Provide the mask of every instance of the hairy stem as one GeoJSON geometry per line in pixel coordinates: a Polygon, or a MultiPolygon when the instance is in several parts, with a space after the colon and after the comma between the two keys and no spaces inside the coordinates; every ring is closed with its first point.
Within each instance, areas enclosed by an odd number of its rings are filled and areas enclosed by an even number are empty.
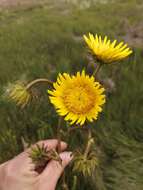
{"type": "MultiPolygon", "coordinates": [[[[61,151],[61,129],[62,121],[62,117],[59,117],[57,131],[57,138],[58,140],[57,151],[59,155],[61,151]]],[[[64,170],[62,177],[62,189],[65,190],[69,190],[68,186],[66,182],[65,173],[65,172],[64,170]]]]}
{"type": "Polygon", "coordinates": [[[26,89],[29,90],[30,89],[35,85],[39,83],[47,83],[51,85],[53,84],[53,82],[45,78],[38,78],[40,79],[36,79],[27,84],[26,89]]]}
{"type": "Polygon", "coordinates": [[[62,121],[62,117],[59,117],[57,131],[57,137],[58,141],[57,152],[60,153],[61,151],[61,127],[62,121]]]}
{"type": "Polygon", "coordinates": [[[91,149],[92,144],[94,143],[94,139],[92,137],[91,131],[92,130],[88,129],[88,138],[87,143],[84,154],[84,156],[86,159],[91,149]]]}
{"type": "Polygon", "coordinates": [[[93,71],[93,76],[96,77],[100,70],[103,64],[99,63],[96,68],[94,72],[93,71]]]}
{"type": "Polygon", "coordinates": [[[65,172],[63,172],[62,179],[62,186],[63,190],[69,190],[68,186],[66,182],[65,172]]]}
{"type": "Polygon", "coordinates": [[[74,175],[73,180],[72,190],[76,190],[77,182],[77,177],[78,176],[74,175]]]}

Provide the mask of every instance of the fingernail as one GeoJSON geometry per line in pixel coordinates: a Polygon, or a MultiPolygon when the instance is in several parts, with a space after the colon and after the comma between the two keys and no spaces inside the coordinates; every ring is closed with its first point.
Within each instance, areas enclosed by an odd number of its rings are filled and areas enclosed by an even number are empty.
{"type": "Polygon", "coordinates": [[[66,162],[68,163],[73,159],[72,152],[64,152],[60,154],[61,159],[66,162]]]}

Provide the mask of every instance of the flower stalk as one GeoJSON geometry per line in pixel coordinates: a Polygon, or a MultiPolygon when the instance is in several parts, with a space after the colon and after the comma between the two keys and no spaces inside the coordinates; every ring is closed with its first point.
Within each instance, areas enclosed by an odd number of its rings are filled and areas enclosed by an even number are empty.
{"type": "MultiPolygon", "coordinates": [[[[57,151],[59,155],[61,152],[61,130],[62,122],[63,118],[61,117],[59,117],[57,131],[57,138],[58,140],[57,151]]],[[[68,186],[66,182],[65,176],[65,172],[64,170],[62,177],[62,189],[65,190],[69,190],[68,186]]],[[[61,163],[62,165],[62,161],[61,159],[61,163]]]]}
{"type": "Polygon", "coordinates": [[[54,83],[52,81],[45,78],[38,78],[40,79],[36,79],[27,84],[26,89],[29,90],[35,85],[37,85],[39,83],[47,83],[51,85],[54,83]]]}
{"type": "Polygon", "coordinates": [[[62,181],[62,189],[65,190],[69,190],[68,186],[66,182],[66,179],[65,172],[63,172],[62,181]]]}
{"type": "Polygon", "coordinates": [[[73,177],[73,181],[72,190],[76,190],[77,182],[77,176],[76,175],[73,177]]]}
{"type": "Polygon", "coordinates": [[[61,151],[61,127],[62,121],[62,117],[59,117],[57,131],[57,140],[58,138],[57,152],[60,153],[61,151]]]}
{"type": "Polygon", "coordinates": [[[89,153],[91,149],[92,144],[93,146],[94,140],[92,137],[92,134],[90,129],[88,129],[88,138],[87,143],[84,154],[85,161],[86,159],[87,158],[89,153]]]}
{"type": "Polygon", "coordinates": [[[93,76],[96,77],[97,77],[97,73],[98,74],[100,70],[103,65],[103,63],[99,63],[96,68],[94,72],[93,71],[93,76]]]}

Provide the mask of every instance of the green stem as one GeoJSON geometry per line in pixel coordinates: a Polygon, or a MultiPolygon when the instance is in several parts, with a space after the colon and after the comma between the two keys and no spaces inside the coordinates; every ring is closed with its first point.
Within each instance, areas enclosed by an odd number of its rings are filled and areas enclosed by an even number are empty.
{"type": "Polygon", "coordinates": [[[29,90],[30,89],[35,85],[39,83],[47,83],[51,85],[53,84],[53,82],[47,79],[43,78],[38,78],[40,79],[36,79],[27,84],[26,89],[29,90]]]}
{"type": "Polygon", "coordinates": [[[94,139],[92,137],[91,131],[92,130],[88,129],[88,138],[87,143],[84,154],[84,158],[86,159],[91,149],[92,144],[94,143],[94,139]]]}
{"type": "Polygon", "coordinates": [[[21,137],[21,141],[23,146],[23,149],[26,150],[29,146],[29,144],[25,141],[24,137],[21,137]]]}
{"type": "Polygon", "coordinates": [[[77,176],[75,176],[74,175],[73,180],[72,190],[76,190],[77,182],[77,176]]]}
{"type": "MultiPolygon", "coordinates": [[[[58,140],[57,151],[59,155],[61,152],[61,126],[63,118],[61,117],[59,117],[57,131],[57,138],[58,140]]],[[[62,180],[62,186],[63,190],[69,190],[68,186],[66,182],[65,173],[65,171],[63,171],[62,180]]]]}
{"type": "Polygon", "coordinates": [[[65,172],[64,170],[62,177],[62,182],[63,180],[62,185],[63,190],[69,190],[68,185],[67,185],[65,176],[65,172]]]}
{"type": "Polygon", "coordinates": [[[99,72],[103,64],[101,63],[99,63],[96,68],[94,72],[93,71],[93,76],[96,77],[96,76],[99,72]]]}
{"type": "Polygon", "coordinates": [[[57,152],[60,153],[61,151],[61,127],[62,121],[62,117],[59,117],[57,131],[57,140],[58,138],[57,152]]]}

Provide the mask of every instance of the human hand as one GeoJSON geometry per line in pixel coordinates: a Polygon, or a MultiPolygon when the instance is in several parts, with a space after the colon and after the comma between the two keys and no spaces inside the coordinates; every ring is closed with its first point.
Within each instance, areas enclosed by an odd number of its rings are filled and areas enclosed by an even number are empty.
{"type": "MultiPolygon", "coordinates": [[[[72,159],[71,154],[71,152],[61,152],[60,156],[62,160],[62,165],[57,161],[51,160],[41,174],[39,174],[35,171],[35,167],[30,158],[28,154],[28,151],[25,151],[11,160],[1,165],[0,166],[0,190],[54,190],[59,179],[64,169],[69,163],[72,159]]],[[[41,146],[43,144],[48,147],[47,148],[48,150],[57,148],[58,141],[56,140],[44,140],[46,141],[41,141],[37,143],[37,144],[41,146]]],[[[61,142],[61,150],[63,151],[67,148],[67,144],[63,142],[61,142]]]]}

